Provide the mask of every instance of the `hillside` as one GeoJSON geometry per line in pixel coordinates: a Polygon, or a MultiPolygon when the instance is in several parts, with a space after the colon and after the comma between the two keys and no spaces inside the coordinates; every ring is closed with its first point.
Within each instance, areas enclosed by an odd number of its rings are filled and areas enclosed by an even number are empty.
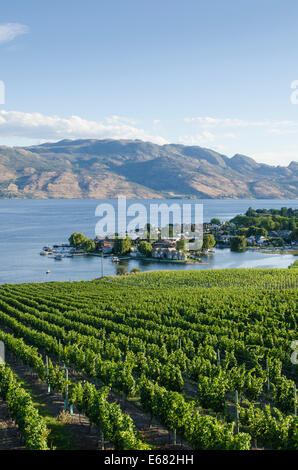
{"type": "Polygon", "coordinates": [[[185,196],[204,198],[298,198],[298,164],[294,161],[287,167],[276,167],[258,163],[251,158],[238,154],[231,158],[211,150],[195,146],[187,146],[172,144],[162,146],[138,140],[65,140],[58,142],[29,147],[0,147],[0,198],[108,198],[115,197],[119,194],[138,198],[185,196]]]}

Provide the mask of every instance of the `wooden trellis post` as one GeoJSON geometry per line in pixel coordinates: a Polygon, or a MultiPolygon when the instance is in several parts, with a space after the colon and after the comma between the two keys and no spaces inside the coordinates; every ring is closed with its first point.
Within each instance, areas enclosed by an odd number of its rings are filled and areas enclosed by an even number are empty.
{"type": "Polygon", "coordinates": [[[49,359],[47,355],[46,356],[46,371],[47,387],[47,393],[50,394],[51,392],[51,386],[48,381],[49,371],[49,359]]]}
{"type": "MultiPolygon", "coordinates": [[[[68,407],[68,383],[66,383],[65,397],[64,406],[64,410],[66,411],[68,407]]],[[[68,370],[69,369],[65,368],[65,376],[67,382],[68,380],[68,370]]]]}
{"type": "Polygon", "coordinates": [[[221,364],[221,360],[220,351],[221,350],[217,349],[217,366],[219,367],[221,364]]]}
{"type": "Polygon", "coordinates": [[[238,392],[236,389],[235,394],[235,400],[236,414],[235,416],[236,420],[235,418],[236,426],[236,434],[240,433],[239,432],[239,417],[238,400],[238,392]]]}
{"type": "Polygon", "coordinates": [[[266,367],[267,383],[267,389],[268,393],[270,391],[270,387],[269,372],[269,367],[268,358],[266,358],[266,367]]]}
{"type": "Polygon", "coordinates": [[[98,370],[98,356],[97,354],[95,361],[95,383],[97,387],[98,384],[98,376],[97,378],[98,370]]]}

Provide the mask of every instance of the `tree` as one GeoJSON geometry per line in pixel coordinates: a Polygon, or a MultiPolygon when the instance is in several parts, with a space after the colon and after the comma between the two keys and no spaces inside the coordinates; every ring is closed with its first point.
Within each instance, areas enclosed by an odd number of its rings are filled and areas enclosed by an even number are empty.
{"type": "Polygon", "coordinates": [[[254,210],[253,210],[250,206],[248,210],[247,210],[245,215],[249,217],[252,217],[256,215],[256,211],[254,210]]]}
{"type": "Polygon", "coordinates": [[[144,226],[145,232],[145,234],[144,234],[147,241],[150,241],[150,236],[152,228],[152,227],[150,223],[146,223],[145,228],[144,226]]]}
{"type": "Polygon", "coordinates": [[[288,217],[288,211],[287,207],[282,207],[280,211],[280,215],[283,217],[288,217]]]}
{"type": "Polygon", "coordinates": [[[117,266],[117,274],[121,276],[126,274],[127,270],[126,266],[122,265],[118,265],[120,266],[117,266]]]}
{"type": "Polygon", "coordinates": [[[185,251],[186,249],[186,243],[185,239],[179,239],[178,241],[177,239],[176,245],[176,249],[180,251],[185,251]]]}
{"type": "Polygon", "coordinates": [[[86,251],[89,252],[94,250],[95,248],[95,242],[93,240],[89,239],[88,239],[82,244],[82,248],[86,251]]]}
{"type": "Polygon", "coordinates": [[[220,219],[216,218],[212,218],[210,222],[211,224],[216,225],[221,225],[221,223],[220,219]]]}
{"type": "Polygon", "coordinates": [[[69,238],[69,242],[71,246],[78,247],[83,245],[88,239],[85,235],[81,233],[75,232],[69,238]]]}
{"type": "Polygon", "coordinates": [[[128,253],[130,249],[131,245],[131,241],[128,236],[124,238],[116,238],[114,242],[114,245],[113,250],[115,254],[122,255],[128,253]]]}
{"type": "Polygon", "coordinates": [[[134,268],[129,272],[133,274],[141,273],[141,269],[140,269],[136,267],[134,268]]]}
{"type": "Polygon", "coordinates": [[[237,231],[237,235],[243,236],[247,237],[245,236],[248,236],[249,229],[247,228],[239,228],[237,231]]]}
{"type": "Polygon", "coordinates": [[[298,228],[296,228],[296,229],[292,231],[291,236],[291,240],[293,241],[297,241],[298,239],[298,228]]]}
{"type": "MultiPolygon", "coordinates": [[[[247,236],[255,235],[259,235],[262,236],[267,237],[268,233],[266,229],[264,227],[250,226],[248,229],[247,236]]],[[[241,233],[239,233],[241,229],[239,229],[238,234],[241,235],[241,233]]]]}
{"type": "Polygon", "coordinates": [[[203,249],[205,249],[207,250],[213,247],[215,244],[216,243],[215,240],[214,236],[211,234],[204,234],[203,239],[203,249]]]}
{"type": "Polygon", "coordinates": [[[244,236],[235,236],[230,239],[231,246],[231,251],[241,251],[245,249],[246,247],[246,240],[244,236]]]}
{"type": "Polygon", "coordinates": [[[263,227],[258,227],[256,233],[257,235],[267,237],[268,235],[268,231],[263,227]]]}
{"type": "Polygon", "coordinates": [[[283,247],[285,246],[285,242],[284,242],[283,238],[282,238],[278,237],[280,238],[275,238],[271,241],[273,241],[273,245],[277,247],[283,247]]]}
{"type": "Polygon", "coordinates": [[[141,241],[138,245],[138,249],[140,253],[144,255],[144,256],[151,257],[152,253],[152,246],[149,242],[145,241],[141,241]]]}
{"type": "Polygon", "coordinates": [[[275,229],[277,224],[274,221],[271,216],[269,217],[257,217],[256,220],[258,226],[260,227],[264,227],[266,230],[271,231],[275,229]]]}
{"type": "Polygon", "coordinates": [[[294,230],[296,229],[296,222],[294,217],[291,217],[289,221],[289,230],[293,231],[294,230]]]}

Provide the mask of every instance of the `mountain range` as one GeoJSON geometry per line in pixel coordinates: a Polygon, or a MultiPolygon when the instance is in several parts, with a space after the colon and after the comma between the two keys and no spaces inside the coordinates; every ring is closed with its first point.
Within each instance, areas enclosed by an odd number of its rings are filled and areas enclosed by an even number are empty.
{"type": "Polygon", "coordinates": [[[288,167],[274,166],[258,163],[248,156],[237,154],[231,158],[212,150],[196,146],[187,146],[176,144],[159,145],[138,140],[95,140],[67,140],[28,147],[14,147],[0,146],[0,198],[111,198],[122,195],[132,198],[188,197],[209,198],[266,198],[289,199],[298,197],[298,162],[292,162],[288,167]]]}

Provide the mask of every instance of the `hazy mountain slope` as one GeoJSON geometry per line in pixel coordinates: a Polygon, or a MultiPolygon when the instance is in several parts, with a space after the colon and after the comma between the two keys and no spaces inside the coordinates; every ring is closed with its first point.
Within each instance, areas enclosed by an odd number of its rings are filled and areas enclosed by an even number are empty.
{"type": "Polygon", "coordinates": [[[24,148],[0,147],[0,197],[53,198],[102,198],[115,197],[120,194],[130,197],[155,197],[190,196],[206,198],[298,198],[298,163],[293,161],[288,167],[275,167],[258,163],[249,157],[237,154],[232,159],[211,150],[195,146],[186,146],[173,144],[160,146],[149,142],[122,140],[64,140],[59,142],[24,148]]]}

